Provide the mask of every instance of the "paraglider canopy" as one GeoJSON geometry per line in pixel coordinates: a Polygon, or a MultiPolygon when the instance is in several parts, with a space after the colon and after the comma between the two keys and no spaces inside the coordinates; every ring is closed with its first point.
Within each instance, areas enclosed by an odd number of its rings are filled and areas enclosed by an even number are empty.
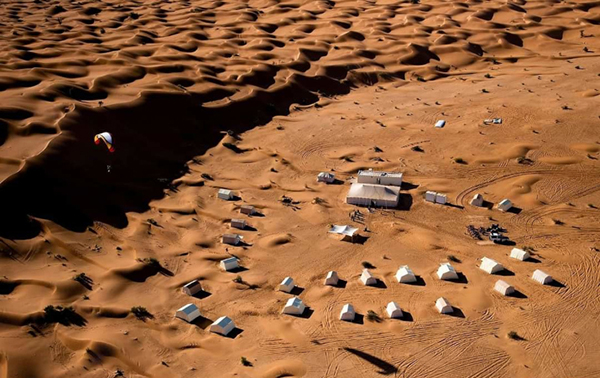
{"type": "Polygon", "coordinates": [[[113,141],[112,134],[108,132],[103,132],[96,135],[95,134],[94,140],[95,144],[99,145],[101,141],[103,142],[111,153],[115,151],[115,149],[113,145],[113,141]]]}

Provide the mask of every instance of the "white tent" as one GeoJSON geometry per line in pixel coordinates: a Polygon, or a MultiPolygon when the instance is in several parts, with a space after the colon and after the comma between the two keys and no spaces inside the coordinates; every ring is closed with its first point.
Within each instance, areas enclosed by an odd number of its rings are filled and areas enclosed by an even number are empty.
{"type": "Polygon", "coordinates": [[[495,261],[486,257],[483,257],[481,261],[480,269],[481,269],[490,274],[495,274],[505,269],[502,265],[495,261]]]}
{"type": "Polygon", "coordinates": [[[515,291],[514,287],[502,280],[498,280],[495,285],[494,288],[495,290],[503,295],[507,296],[513,294],[515,291]]]}
{"type": "Polygon", "coordinates": [[[193,304],[188,304],[178,309],[175,315],[175,317],[186,321],[191,323],[192,322],[201,315],[197,306],[193,304]]]}
{"type": "Polygon", "coordinates": [[[544,285],[550,283],[554,280],[551,276],[544,272],[540,270],[535,270],[532,276],[532,279],[544,285]]]}
{"type": "Polygon", "coordinates": [[[360,281],[366,286],[373,286],[377,284],[377,279],[370,273],[368,269],[364,269],[360,277],[360,281]]]}
{"type": "Polygon", "coordinates": [[[329,233],[341,235],[342,236],[342,240],[348,240],[353,241],[354,239],[357,235],[358,228],[354,228],[347,225],[333,225],[333,226],[329,231],[329,233]]]}
{"type": "Polygon", "coordinates": [[[323,182],[328,183],[326,184],[333,183],[335,180],[335,175],[331,173],[325,172],[320,172],[317,177],[317,182],[323,182]]]}
{"type": "Polygon", "coordinates": [[[447,299],[443,297],[441,297],[437,299],[435,306],[437,309],[439,313],[444,314],[451,313],[455,311],[447,299]]]}
{"type": "Polygon", "coordinates": [[[352,305],[350,304],[345,304],[342,309],[340,315],[340,320],[349,321],[351,322],[354,321],[356,313],[352,305]]]}
{"type": "Polygon", "coordinates": [[[445,194],[437,193],[436,192],[435,199],[435,203],[442,204],[446,204],[447,200],[447,196],[445,194]]]}
{"type": "Polygon", "coordinates": [[[398,206],[400,193],[400,187],[367,184],[359,183],[353,183],[346,197],[346,203],[361,206],[383,207],[394,208],[398,206]]]}
{"type": "Polygon", "coordinates": [[[234,257],[231,257],[220,261],[220,266],[222,270],[229,271],[234,270],[238,268],[239,268],[239,263],[238,259],[234,257]]]}
{"type": "Polygon", "coordinates": [[[425,199],[427,202],[431,202],[434,203],[435,201],[436,195],[437,193],[433,191],[427,191],[425,194],[425,199]]]}
{"type": "Polygon", "coordinates": [[[403,313],[401,309],[398,304],[392,301],[393,302],[389,302],[386,308],[387,315],[391,318],[401,318],[403,317],[403,313]]]}
{"type": "Polygon", "coordinates": [[[510,200],[506,199],[501,200],[497,206],[497,209],[501,211],[505,212],[511,209],[513,206],[510,200]]]}
{"type": "Polygon", "coordinates": [[[445,120],[438,120],[435,124],[435,128],[443,128],[445,126],[446,122],[445,120]]]}
{"type": "Polygon", "coordinates": [[[511,251],[510,257],[521,261],[524,261],[530,258],[530,254],[527,252],[521,249],[515,248],[514,247],[511,251]]]}
{"type": "Polygon", "coordinates": [[[399,283],[410,283],[415,282],[417,281],[416,277],[411,269],[406,265],[400,267],[396,274],[396,278],[399,283]]]}
{"type": "Polygon", "coordinates": [[[483,198],[481,194],[475,194],[470,203],[473,206],[479,207],[483,206],[483,198]]]}
{"type": "Polygon", "coordinates": [[[283,314],[296,315],[302,315],[305,310],[305,306],[301,299],[297,297],[293,297],[288,300],[282,312],[283,314]]]}
{"type": "Polygon", "coordinates": [[[199,281],[198,280],[194,280],[184,285],[182,289],[183,293],[188,295],[191,296],[201,291],[202,291],[202,287],[199,281]]]}
{"type": "Polygon", "coordinates": [[[231,222],[231,227],[239,229],[245,229],[247,225],[246,221],[242,219],[232,219],[231,222]]]}
{"type": "Polygon", "coordinates": [[[237,245],[241,243],[244,237],[238,234],[224,234],[222,237],[222,243],[225,244],[233,245],[237,245]]]}
{"type": "Polygon", "coordinates": [[[242,207],[241,205],[240,211],[242,214],[251,215],[255,214],[255,210],[254,206],[250,205],[243,205],[242,207]]]}
{"type": "Polygon", "coordinates": [[[359,170],[357,177],[357,183],[371,184],[382,185],[388,185],[400,187],[402,184],[403,174],[398,172],[391,172],[375,171],[370,169],[368,170],[359,170]]]}
{"type": "Polygon", "coordinates": [[[339,281],[339,276],[338,278],[337,272],[333,271],[329,271],[327,275],[325,281],[325,285],[335,286],[337,285],[339,281]]]}
{"type": "Polygon", "coordinates": [[[210,325],[209,331],[215,333],[220,334],[226,337],[235,327],[233,320],[226,316],[221,316],[223,317],[218,318],[215,322],[210,325]]]}
{"type": "Polygon", "coordinates": [[[230,200],[234,198],[234,194],[231,190],[225,189],[219,189],[218,194],[218,198],[225,200],[230,200]]]}
{"type": "Polygon", "coordinates": [[[283,291],[284,292],[289,293],[293,290],[295,286],[294,281],[291,277],[287,277],[280,283],[279,287],[279,291],[283,291]]]}
{"type": "Polygon", "coordinates": [[[438,269],[437,272],[438,278],[441,280],[457,280],[458,276],[454,268],[448,263],[442,263],[438,269]]]}

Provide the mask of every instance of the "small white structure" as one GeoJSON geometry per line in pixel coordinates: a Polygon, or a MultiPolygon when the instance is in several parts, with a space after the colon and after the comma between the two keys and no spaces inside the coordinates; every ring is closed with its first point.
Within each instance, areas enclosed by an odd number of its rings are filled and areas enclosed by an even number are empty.
{"type": "Polygon", "coordinates": [[[294,289],[295,285],[294,281],[291,277],[287,277],[283,279],[279,286],[279,291],[289,293],[294,289]]]}
{"type": "Polygon", "coordinates": [[[320,172],[317,177],[317,182],[323,182],[329,184],[335,182],[335,175],[331,173],[327,172],[320,172]]]}
{"type": "Polygon", "coordinates": [[[202,287],[199,281],[198,280],[194,280],[190,282],[183,286],[182,291],[185,294],[192,296],[201,291],[202,291],[202,287]]]}
{"type": "Polygon", "coordinates": [[[443,297],[441,297],[437,299],[435,306],[437,309],[439,313],[444,314],[451,313],[455,311],[447,299],[443,297]]]}
{"type": "Polygon", "coordinates": [[[243,238],[244,237],[238,234],[224,234],[222,237],[222,243],[225,244],[234,245],[234,246],[238,245],[242,242],[243,238]]]}
{"type": "Polygon", "coordinates": [[[337,286],[339,281],[339,276],[338,278],[337,272],[333,271],[329,271],[327,275],[324,284],[326,285],[333,286],[337,286]]]}
{"type": "Polygon", "coordinates": [[[402,184],[403,174],[398,172],[392,172],[374,171],[371,169],[367,170],[359,170],[356,183],[369,184],[384,185],[388,185],[400,187],[402,184]]]}
{"type": "Polygon", "coordinates": [[[490,274],[494,274],[504,270],[504,267],[499,263],[494,260],[490,259],[486,257],[483,257],[481,261],[480,269],[490,274]]]}
{"type": "Polygon", "coordinates": [[[396,278],[399,283],[412,283],[417,281],[416,277],[411,269],[406,265],[400,267],[396,274],[396,278]]]}
{"type": "Polygon", "coordinates": [[[470,202],[471,205],[477,207],[482,207],[483,205],[483,196],[480,194],[475,194],[471,201],[470,202]]]}
{"type": "Polygon", "coordinates": [[[193,304],[188,304],[178,309],[175,315],[175,317],[181,319],[190,323],[200,316],[200,314],[199,310],[197,306],[193,304]]]}
{"type": "Polygon", "coordinates": [[[435,203],[436,195],[437,193],[433,191],[427,191],[425,194],[425,199],[428,203],[429,202],[435,203]]]}
{"type": "Polygon", "coordinates": [[[366,286],[373,286],[377,284],[377,279],[370,273],[368,269],[364,269],[360,277],[360,281],[366,286]]]}
{"type": "Polygon", "coordinates": [[[220,334],[226,337],[231,331],[235,329],[235,325],[232,319],[226,316],[221,316],[223,317],[218,318],[215,322],[210,325],[209,331],[215,333],[220,334]]]}
{"type": "Polygon", "coordinates": [[[510,200],[506,199],[504,199],[498,203],[497,208],[499,210],[505,212],[511,209],[513,206],[510,200]]]}
{"type": "Polygon", "coordinates": [[[351,304],[345,304],[342,309],[340,313],[340,320],[349,321],[351,322],[354,321],[356,314],[354,308],[351,304]]]}
{"type": "Polygon", "coordinates": [[[443,128],[445,126],[446,122],[445,120],[438,120],[435,124],[435,128],[443,128]]]}
{"type": "Polygon", "coordinates": [[[240,209],[240,213],[248,215],[254,215],[256,212],[254,206],[250,205],[242,205],[240,209]]]}
{"type": "Polygon", "coordinates": [[[521,261],[524,261],[530,258],[530,254],[522,249],[514,248],[511,250],[510,257],[521,261]]]}
{"type": "Polygon", "coordinates": [[[436,192],[435,199],[435,203],[440,204],[446,204],[447,200],[447,196],[445,194],[437,193],[436,192]]]}
{"type": "Polygon", "coordinates": [[[236,269],[239,268],[239,261],[236,257],[231,257],[220,261],[220,268],[226,271],[231,271],[236,269]]]}
{"type": "Polygon", "coordinates": [[[391,318],[401,318],[403,317],[403,313],[401,309],[398,304],[392,301],[393,302],[389,302],[386,308],[387,315],[391,318]]]}
{"type": "Polygon", "coordinates": [[[231,222],[231,227],[239,229],[245,229],[247,225],[246,221],[242,219],[232,219],[231,222]]]}
{"type": "Polygon", "coordinates": [[[346,197],[346,203],[360,206],[379,207],[394,208],[398,206],[400,195],[400,187],[379,185],[357,183],[353,183],[346,197]]]}
{"type": "Polygon", "coordinates": [[[515,291],[514,287],[502,280],[498,280],[495,285],[494,288],[495,290],[505,296],[512,295],[515,291]]]}
{"type": "Polygon", "coordinates": [[[297,297],[293,297],[288,300],[282,312],[283,314],[296,315],[302,315],[304,312],[306,307],[300,298],[297,297]]]}
{"type": "Polygon", "coordinates": [[[535,270],[532,276],[532,279],[544,285],[551,283],[552,283],[553,279],[551,276],[544,272],[538,269],[539,270],[535,270]]]}
{"type": "Polygon", "coordinates": [[[342,236],[341,240],[350,241],[354,241],[358,234],[357,235],[358,228],[354,228],[347,225],[333,225],[333,226],[329,231],[329,233],[340,235],[342,236]]]}
{"type": "Polygon", "coordinates": [[[457,280],[458,276],[454,268],[448,263],[442,263],[438,269],[437,272],[438,278],[441,280],[457,280]]]}
{"type": "Polygon", "coordinates": [[[235,198],[234,194],[231,190],[225,189],[219,189],[218,194],[218,198],[220,199],[227,200],[231,200],[235,198]]]}

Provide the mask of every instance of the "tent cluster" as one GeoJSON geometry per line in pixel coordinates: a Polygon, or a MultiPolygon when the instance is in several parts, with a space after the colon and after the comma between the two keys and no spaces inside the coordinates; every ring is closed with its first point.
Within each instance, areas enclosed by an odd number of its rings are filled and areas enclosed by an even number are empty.
{"type": "Polygon", "coordinates": [[[359,206],[393,208],[397,207],[399,203],[400,193],[400,188],[402,184],[403,174],[401,173],[366,170],[359,170],[356,180],[351,186],[346,198],[346,203],[359,206]]]}
{"type": "Polygon", "coordinates": [[[427,191],[425,194],[425,201],[438,204],[446,204],[447,200],[447,196],[445,194],[439,193],[432,191],[427,191]]]}

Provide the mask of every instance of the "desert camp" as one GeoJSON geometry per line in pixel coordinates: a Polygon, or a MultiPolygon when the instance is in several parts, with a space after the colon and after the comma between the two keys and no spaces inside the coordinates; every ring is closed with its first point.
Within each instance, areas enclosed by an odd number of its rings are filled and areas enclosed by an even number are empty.
{"type": "Polygon", "coordinates": [[[600,337],[598,292],[600,279],[600,129],[600,5],[592,1],[286,0],[270,1],[4,0],[0,12],[0,378],[359,377],[516,377],[563,378],[600,376],[600,337]]]}

